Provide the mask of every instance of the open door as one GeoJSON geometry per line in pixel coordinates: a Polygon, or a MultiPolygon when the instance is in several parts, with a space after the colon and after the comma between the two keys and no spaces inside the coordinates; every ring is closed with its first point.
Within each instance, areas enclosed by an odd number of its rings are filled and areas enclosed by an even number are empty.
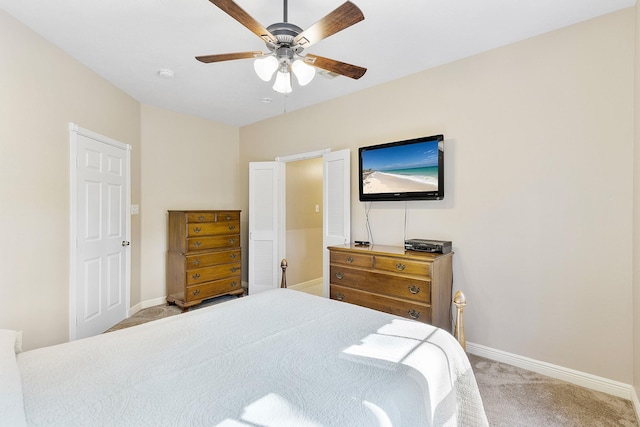
{"type": "Polygon", "coordinates": [[[328,246],[345,244],[350,242],[350,207],[351,203],[350,190],[350,149],[326,153],[323,156],[323,203],[325,208],[323,214],[323,288],[325,297],[329,297],[329,255],[328,246]]]}
{"type": "MultiPolygon", "coordinates": [[[[249,164],[249,239],[248,278],[249,294],[276,288],[280,285],[280,259],[286,257],[285,240],[281,233],[286,227],[285,200],[286,192],[285,183],[286,159],[273,162],[253,162],[249,164]]],[[[348,149],[335,152],[310,153],[317,157],[323,157],[323,289],[325,298],[329,296],[329,253],[326,246],[346,244],[350,241],[350,152],[348,149]]],[[[303,154],[287,158],[293,160],[312,157],[303,154]]]]}
{"type": "Polygon", "coordinates": [[[279,266],[281,253],[279,247],[279,238],[281,187],[285,171],[284,164],[279,162],[250,162],[249,167],[249,230],[248,275],[248,293],[253,294],[276,288],[279,282],[279,266]]]}

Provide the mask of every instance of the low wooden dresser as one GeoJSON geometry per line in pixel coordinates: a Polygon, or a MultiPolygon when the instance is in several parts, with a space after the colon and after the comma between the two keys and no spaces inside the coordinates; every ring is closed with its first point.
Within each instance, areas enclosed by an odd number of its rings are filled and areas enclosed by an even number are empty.
{"type": "Polygon", "coordinates": [[[372,246],[351,245],[329,246],[330,256],[330,298],[363,306],[431,324],[451,332],[452,328],[451,315],[452,293],[452,259],[453,253],[441,254],[412,251],[407,251],[402,247],[376,245],[372,246]]]}
{"type": "Polygon", "coordinates": [[[167,303],[176,305],[185,310],[207,299],[223,295],[242,295],[241,276],[240,219],[240,210],[187,210],[185,211],[169,211],[167,273],[167,303]]]}

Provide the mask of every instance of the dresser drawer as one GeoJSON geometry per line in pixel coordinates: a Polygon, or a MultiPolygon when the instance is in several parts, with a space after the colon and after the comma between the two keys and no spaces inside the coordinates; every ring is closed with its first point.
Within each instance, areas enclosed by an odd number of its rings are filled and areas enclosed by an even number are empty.
{"type": "Polygon", "coordinates": [[[221,264],[235,262],[239,262],[241,259],[241,251],[239,250],[226,251],[203,253],[195,255],[190,255],[186,256],[186,268],[189,269],[198,268],[216,264],[221,264]]]}
{"type": "Polygon", "coordinates": [[[206,299],[210,297],[228,293],[235,291],[242,292],[240,275],[235,277],[227,278],[220,280],[204,283],[193,286],[188,286],[186,289],[186,293],[185,297],[187,302],[206,299]]]}
{"type": "Polygon", "coordinates": [[[417,275],[428,277],[430,276],[430,263],[406,259],[381,256],[375,256],[375,269],[380,270],[387,271],[400,274],[417,275]]]}
{"type": "Polygon", "coordinates": [[[338,285],[398,298],[406,299],[428,304],[431,304],[431,284],[429,279],[420,280],[411,278],[393,276],[381,273],[347,268],[340,266],[331,265],[330,268],[330,283],[338,285]]]}
{"type": "Polygon", "coordinates": [[[225,264],[193,269],[186,271],[186,285],[191,285],[204,282],[220,279],[234,275],[240,274],[241,268],[240,262],[237,263],[225,264]]]}
{"type": "Polygon", "coordinates": [[[240,212],[236,211],[221,211],[217,213],[216,217],[216,221],[219,222],[238,222],[239,224],[240,218],[240,212]]]}
{"type": "Polygon", "coordinates": [[[190,212],[186,214],[187,222],[190,223],[214,222],[216,214],[215,212],[190,212]]]}
{"type": "Polygon", "coordinates": [[[228,222],[218,222],[196,223],[188,223],[187,236],[190,237],[194,237],[214,235],[237,234],[239,230],[239,221],[230,221],[228,222]]]}
{"type": "Polygon", "coordinates": [[[197,251],[201,250],[222,248],[239,247],[240,241],[240,235],[228,235],[226,236],[209,236],[189,238],[187,240],[188,251],[197,251]]]}
{"type": "Polygon", "coordinates": [[[357,254],[344,252],[330,251],[330,263],[334,264],[342,264],[350,266],[368,268],[373,268],[373,256],[366,254],[357,254]]]}
{"type": "Polygon", "coordinates": [[[399,316],[420,321],[426,323],[431,323],[431,306],[426,304],[387,297],[337,285],[330,285],[330,298],[332,299],[354,304],[389,313],[399,316]]]}

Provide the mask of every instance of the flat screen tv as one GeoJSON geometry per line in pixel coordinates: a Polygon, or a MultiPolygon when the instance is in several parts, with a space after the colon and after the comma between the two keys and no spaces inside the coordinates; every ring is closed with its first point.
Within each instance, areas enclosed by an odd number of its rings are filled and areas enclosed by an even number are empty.
{"type": "Polygon", "coordinates": [[[359,201],[377,201],[440,200],[444,198],[444,150],[443,135],[435,135],[359,148],[359,201]]]}

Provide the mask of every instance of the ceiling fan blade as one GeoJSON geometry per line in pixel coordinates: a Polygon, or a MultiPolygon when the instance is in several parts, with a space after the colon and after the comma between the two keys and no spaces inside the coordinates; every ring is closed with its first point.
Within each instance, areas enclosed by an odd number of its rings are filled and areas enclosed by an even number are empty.
{"type": "Polygon", "coordinates": [[[211,0],[209,1],[215,5],[266,42],[276,43],[277,41],[276,37],[263,26],[253,18],[232,0],[211,0]]]}
{"type": "Polygon", "coordinates": [[[294,42],[305,48],[317,42],[349,27],[360,21],[364,20],[364,15],[356,5],[349,1],[347,1],[329,14],[295,37],[294,42]]]}
{"type": "Polygon", "coordinates": [[[366,73],[367,69],[362,67],[357,66],[331,59],[309,54],[307,54],[304,60],[307,64],[354,79],[358,79],[366,73]]]}
{"type": "Polygon", "coordinates": [[[197,60],[204,63],[220,62],[225,61],[240,59],[249,59],[259,57],[263,55],[263,53],[259,51],[252,52],[242,52],[234,53],[218,54],[199,56],[196,57],[197,60]]]}

